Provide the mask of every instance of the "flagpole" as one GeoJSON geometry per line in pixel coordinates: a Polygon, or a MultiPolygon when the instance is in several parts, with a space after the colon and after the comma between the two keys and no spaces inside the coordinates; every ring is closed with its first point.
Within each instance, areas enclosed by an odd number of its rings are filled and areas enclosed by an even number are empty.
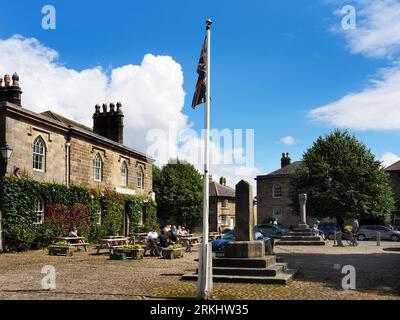
{"type": "Polygon", "coordinates": [[[209,162],[210,154],[209,150],[210,130],[210,54],[210,42],[210,30],[212,22],[209,18],[206,22],[207,48],[206,77],[206,97],[205,120],[204,155],[204,170],[203,215],[203,238],[202,245],[199,257],[198,284],[198,299],[207,300],[212,297],[212,267],[211,250],[209,242],[209,162]]]}

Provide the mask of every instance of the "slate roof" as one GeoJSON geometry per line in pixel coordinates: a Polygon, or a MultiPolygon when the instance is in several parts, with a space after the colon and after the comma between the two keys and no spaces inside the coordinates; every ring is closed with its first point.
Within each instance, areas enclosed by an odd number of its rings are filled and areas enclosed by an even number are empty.
{"type": "Polygon", "coordinates": [[[209,193],[210,197],[220,197],[231,198],[235,198],[235,189],[232,188],[227,186],[222,185],[214,181],[209,183],[209,193]]]}
{"type": "Polygon", "coordinates": [[[269,177],[280,176],[290,175],[294,173],[299,169],[303,162],[304,161],[296,161],[292,163],[291,164],[272,172],[266,175],[258,176],[257,176],[256,180],[265,178],[269,177]]]}
{"type": "Polygon", "coordinates": [[[400,161],[399,161],[395,163],[386,168],[385,171],[400,171],[400,161]]]}

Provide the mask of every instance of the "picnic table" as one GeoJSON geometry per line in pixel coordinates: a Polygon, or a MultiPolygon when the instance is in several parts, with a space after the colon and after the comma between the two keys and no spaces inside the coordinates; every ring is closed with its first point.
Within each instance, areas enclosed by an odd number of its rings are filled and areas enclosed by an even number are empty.
{"type": "Polygon", "coordinates": [[[56,237],[55,240],[58,241],[63,241],[67,242],[72,246],[76,248],[83,247],[86,253],[88,250],[87,251],[87,247],[89,244],[90,243],[86,243],[85,237],[56,237]]]}
{"type": "Polygon", "coordinates": [[[107,249],[112,253],[114,249],[115,249],[125,244],[128,244],[129,240],[129,238],[121,236],[109,236],[101,239],[99,244],[96,246],[97,252],[96,250],[96,254],[99,254],[101,249],[107,249]]]}
{"type": "Polygon", "coordinates": [[[200,243],[201,237],[193,236],[181,236],[179,241],[184,245],[186,246],[186,251],[188,252],[192,252],[192,248],[199,247],[200,245],[200,243]]]}
{"type": "Polygon", "coordinates": [[[139,244],[146,245],[147,243],[148,234],[146,233],[135,233],[131,236],[130,241],[130,243],[134,245],[137,244],[139,244]]]}

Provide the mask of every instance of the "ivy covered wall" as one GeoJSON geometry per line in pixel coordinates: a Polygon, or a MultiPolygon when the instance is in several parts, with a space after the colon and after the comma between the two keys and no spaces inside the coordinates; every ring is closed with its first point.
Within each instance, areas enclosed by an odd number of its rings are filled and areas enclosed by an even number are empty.
{"type": "Polygon", "coordinates": [[[22,250],[39,247],[50,243],[57,236],[66,236],[69,229],[73,226],[77,227],[79,234],[86,237],[90,242],[96,242],[99,238],[109,235],[122,234],[125,216],[125,211],[130,220],[129,233],[147,231],[157,225],[156,204],[150,197],[142,196],[123,195],[111,190],[99,190],[89,189],[83,186],[72,186],[68,189],[65,185],[50,183],[44,183],[24,178],[7,177],[0,179],[0,208],[2,215],[3,238],[7,250],[22,250]],[[42,199],[44,204],[44,224],[35,224],[36,219],[35,204],[36,199],[42,199]],[[101,225],[97,224],[101,213],[101,225]],[[139,224],[143,215],[143,225],[139,224]]]}

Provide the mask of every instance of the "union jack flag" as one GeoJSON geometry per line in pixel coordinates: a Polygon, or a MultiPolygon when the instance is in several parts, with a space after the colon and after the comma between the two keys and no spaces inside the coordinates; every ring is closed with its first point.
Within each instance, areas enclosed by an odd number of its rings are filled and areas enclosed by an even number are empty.
{"type": "Polygon", "coordinates": [[[192,108],[195,109],[197,105],[201,104],[206,102],[206,95],[207,73],[207,65],[206,67],[207,59],[207,36],[204,41],[203,46],[201,52],[200,58],[198,63],[197,72],[199,76],[197,82],[195,91],[192,103],[192,108]]]}

